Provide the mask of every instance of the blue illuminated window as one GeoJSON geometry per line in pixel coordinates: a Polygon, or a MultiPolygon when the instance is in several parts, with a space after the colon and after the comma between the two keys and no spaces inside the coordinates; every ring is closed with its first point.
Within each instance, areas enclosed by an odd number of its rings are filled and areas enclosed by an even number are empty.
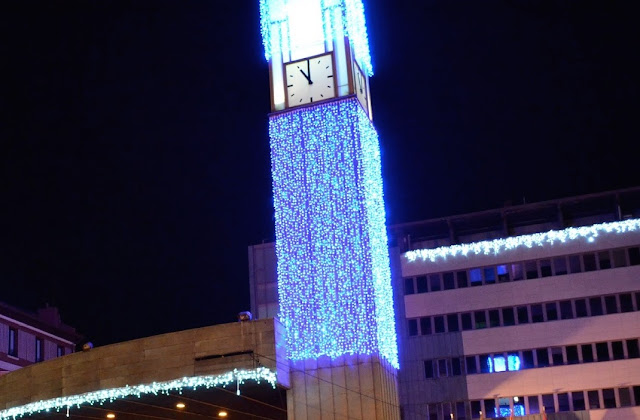
{"type": "Polygon", "coordinates": [[[505,265],[498,265],[497,268],[497,273],[499,282],[507,282],[510,280],[507,266],[505,265]]]}
{"type": "Polygon", "coordinates": [[[511,371],[517,371],[521,369],[521,364],[520,357],[517,355],[513,354],[509,354],[507,358],[508,362],[508,370],[511,371]]]}
{"type": "Polygon", "coordinates": [[[507,370],[507,366],[505,357],[503,356],[497,356],[493,357],[493,372],[503,372],[507,370]]]}
{"type": "Polygon", "coordinates": [[[469,274],[471,285],[472,286],[478,286],[482,285],[482,270],[479,268],[475,268],[477,269],[473,269],[469,270],[469,274]]]}

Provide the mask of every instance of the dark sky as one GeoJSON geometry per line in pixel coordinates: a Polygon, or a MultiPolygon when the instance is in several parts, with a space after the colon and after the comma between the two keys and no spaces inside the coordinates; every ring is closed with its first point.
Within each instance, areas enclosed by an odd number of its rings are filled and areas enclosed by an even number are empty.
{"type": "MultiPolygon", "coordinates": [[[[274,240],[267,120],[269,109],[268,71],[259,34],[258,0],[128,0],[4,1],[0,13],[0,300],[31,310],[46,303],[59,306],[64,320],[97,345],[234,320],[238,312],[249,308],[247,245],[274,240]]],[[[370,0],[365,2],[375,75],[371,80],[374,122],[380,133],[388,222],[392,224],[499,207],[509,199],[515,204],[640,185],[637,146],[639,135],[639,27],[629,1],[586,1],[370,0]]]]}

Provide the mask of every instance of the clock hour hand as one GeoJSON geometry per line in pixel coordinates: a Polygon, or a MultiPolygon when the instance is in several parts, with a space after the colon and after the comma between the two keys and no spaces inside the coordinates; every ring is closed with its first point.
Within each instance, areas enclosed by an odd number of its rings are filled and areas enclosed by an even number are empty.
{"type": "Polygon", "coordinates": [[[307,80],[309,84],[310,84],[314,83],[312,82],[309,75],[305,74],[305,72],[301,69],[299,69],[300,71],[307,80]]]}

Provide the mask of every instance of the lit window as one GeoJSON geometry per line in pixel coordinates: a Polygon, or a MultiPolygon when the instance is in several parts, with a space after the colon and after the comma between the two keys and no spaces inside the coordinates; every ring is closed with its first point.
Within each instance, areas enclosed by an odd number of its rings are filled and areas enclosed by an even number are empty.
{"type": "Polygon", "coordinates": [[[469,271],[471,286],[478,286],[482,284],[482,270],[479,268],[475,268],[477,269],[472,269],[469,271]]]}
{"type": "Polygon", "coordinates": [[[493,366],[494,372],[503,372],[507,370],[506,362],[505,357],[501,356],[497,356],[493,358],[493,366]]]}
{"type": "Polygon", "coordinates": [[[506,265],[499,265],[495,268],[497,268],[497,273],[499,282],[507,282],[510,280],[508,270],[506,265]]]}
{"type": "Polygon", "coordinates": [[[519,355],[511,354],[507,356],[508,366],[508,370],[511,371],[517,371],[521,369],[521,363],[519,355]]]}

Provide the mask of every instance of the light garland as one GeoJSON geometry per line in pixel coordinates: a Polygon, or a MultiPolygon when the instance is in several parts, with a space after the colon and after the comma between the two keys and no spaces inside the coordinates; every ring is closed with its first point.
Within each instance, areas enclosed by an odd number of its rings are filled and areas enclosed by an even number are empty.
{"type": "Polygon", "coordinates": [[[67,410],[73,407],[79,408],[84,404],[94,405],[134,396],[139,398],[145,395],[168,394],[172,391],[194,390],[202,388],[224,387],[234,383],[238,386],[249,380],[257,382],[266,381],[274,388],[276,387],[276,373],[265,367],[260,367],[252,370],[235,370],[219,375],[214,375],[186,377],[169,381],[107,389],[80,394],[39,401],[20,406],[7,409],[0,411],[0,419],[14,419],[40,412],[67,410]]]}
{"type": "Polygon", "coordinates": [[[527,248],[540,247],[580,240],[593,243],[599,235],[613,233],[620,234],[640,230],[640,219],[630,219],[622,221],[602,223],[581,227],[572,227],[557,231],[553,230],[546,232],[465,244],[459,244],[431,249],[425,249],[409,251],[403,255],[410,263],[418,260],[435,262],[440,259],[444,260],[457,257],[465,257],[469,255],[497,255],[503,252],[514,250],[518,248],[527,248]]]}
{"type": "MultiPolygon", "coordinates": [[[[305,19],[310,20],[322,19],[324,42],[331,42],[342,37],[346,33],[350,40],[353,48],[355,57],[365,73],[372,77],[373,73],[367,34],[366,22],[362,0],[311,0],[307,0],[305,19]],[[310,11],[318,10],[321,16],[309,16],[310,11]],[[317,4],[308,4],[313,1],[317,4]]],[[[292,10],[291,4],[296,2],[290,0],[260,0],[259,6],[261,19],[260,24],[266,60],[270,60],[272,56],[281,54],[287,56],[292,46],[290,22],[292,10]]]]}
{"type": "Polygon", "coordinates": [[[380,355],[394,367],[398,367],[397,345],[384,209],[380,157],[377,132],[354,97],[273,115],[269,122],[275,215],[276,244],[280,319],[286,330],[289,359],[295,360],[313,359],[322,356],[336,357],[349,354],[380,355]]]}

